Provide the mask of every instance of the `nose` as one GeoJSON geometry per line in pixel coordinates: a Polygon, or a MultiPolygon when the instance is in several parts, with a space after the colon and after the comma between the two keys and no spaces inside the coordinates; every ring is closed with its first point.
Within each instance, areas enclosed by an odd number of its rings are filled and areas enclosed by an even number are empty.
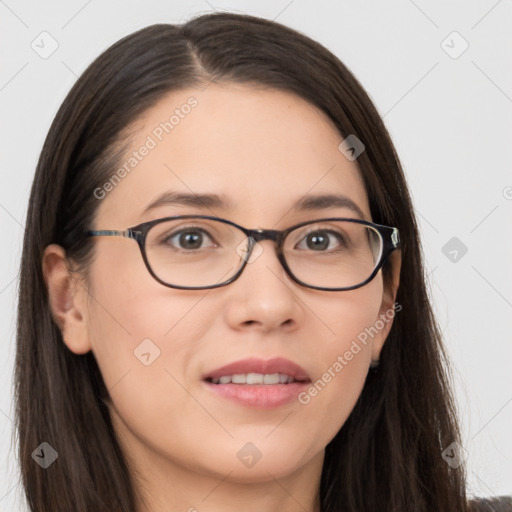
{"type": "Polygon", "coordinates": [[[240,277],[234,282],[230,284],[232,295],[232,299],[227,311],[227,318],[232,327],[238,329],[249,326],[267,332],[280,328],[291,330],[297,326],[301,317],[301,303],[297,296],[298,285],[288,275],[278,259],[274,240],[262,240],[254,245],[251,255],[240,277]]]}

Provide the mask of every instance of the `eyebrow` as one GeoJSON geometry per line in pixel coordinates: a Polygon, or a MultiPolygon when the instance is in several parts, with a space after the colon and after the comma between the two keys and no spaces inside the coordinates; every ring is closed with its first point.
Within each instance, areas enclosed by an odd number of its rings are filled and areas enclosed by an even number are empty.
{"type": "MultiPolygon", "coordinates": [[[[157,207],[167,205],[190,206],[202,209],[217,209],[228,210],[232,209],[236,206],[229,198],[215,194],[197,194],[183,193],[168,191],[158,197],[145,208],[144,213],[157,207]]],[[[317,211],[330,208],[346,208],[351,210],[358,215],[361,219],[365,219],[365,215],[359,206],[352,200],[346,196],[334,194],[322,194],[320,195],[311,195],[302,197],[292,205],[291,210],[295,212],[306,211],[317,211]]]]}

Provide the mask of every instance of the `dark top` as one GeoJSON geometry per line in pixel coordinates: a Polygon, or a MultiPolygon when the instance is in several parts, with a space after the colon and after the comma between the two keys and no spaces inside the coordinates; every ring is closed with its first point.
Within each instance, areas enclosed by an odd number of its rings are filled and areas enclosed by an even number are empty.
{"type": "Polygon", "coordinates": [[[469,502],[468,512],[512,512],[512,496],[498,496],[500,497],[486,498],[473,498],[469,502]]]}

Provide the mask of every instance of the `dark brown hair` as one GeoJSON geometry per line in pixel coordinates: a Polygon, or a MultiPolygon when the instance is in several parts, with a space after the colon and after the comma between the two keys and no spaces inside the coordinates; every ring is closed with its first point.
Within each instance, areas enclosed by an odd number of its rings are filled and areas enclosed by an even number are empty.
{"type": "MultiPolygon", "coordinates": [[[[350,511],[410,512],[466,511],[464,465],[452,469],[441,454],[452,442],[460,442],[455,403],[452,395],[449,364],[427,293],[418,229],[403,171],[387,131],[367,93],[345,66],[326,48],[298,32],[277,23],[246,15],[220,13],[200,16],[181,25],[157,24],[138,31],[113,44],[88,67],[67,95],[52,124],[41,152],[30,195],[21,264],[15,377],[16,421],[23,486],[32,512],[135,512],[137,492],[111,423],[106,401],[109,396],[92,353],[77,356],[64,345],[61,333],[53,319],[42,273],[43,248],[52,243],[60,244],[85,275],[92,260],[94,244],[82,232],[91,228],[99,202],[92,192],[109,178],[128,146],[127,130],[144,112],[171,91],[193,86],[206,86],[210,81],[253,84],[295,93],[326,113],[344,137],[354,133],[367,147],[357,160],[367,191],[373,221],[399,228],[402,244],[402,263],[397,301],[401,305],[383,349],[379,370],[369,373],[363,390],[348,420],[327,447],[320,488],[321,512],[350,511]],[[33,461],[30,453],[45,440],[59,452],[59,460],[44,471],[33,461]]],[[[389,262],[382,268],[386,286],[390,285],[391,269],[389,262]]]]}

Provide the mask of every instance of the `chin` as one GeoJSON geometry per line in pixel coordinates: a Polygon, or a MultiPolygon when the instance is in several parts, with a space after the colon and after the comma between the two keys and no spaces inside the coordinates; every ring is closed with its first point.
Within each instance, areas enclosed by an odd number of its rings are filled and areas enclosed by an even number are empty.
{"type": "Polygon", "coordinates": [[[323,461],[323,450],[316,456],[308,456],[303,447],[295,444],[290,444],[283,449],[285,441],[280,439],[279,443],[249,442],[235,442],[236,448],[230,448],[220,451],[217,444],[215,453],[210,451],[211,465],[202,458],[202,465],[208,464],[209,468],[208,472],[212,471],[216,473],[216,478],[226,478],[226,481],[241,483],[255,483],[266,482],[270,480],[284,478],[292,474],[308,463],[321,465],[323,461]]]}

